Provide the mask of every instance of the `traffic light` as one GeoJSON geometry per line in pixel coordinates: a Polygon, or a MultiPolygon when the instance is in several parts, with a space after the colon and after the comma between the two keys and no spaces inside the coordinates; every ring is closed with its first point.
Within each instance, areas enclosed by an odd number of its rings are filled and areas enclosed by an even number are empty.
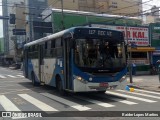
{"type": "Polygon", "coordinates": [[[10,19],[9,17],[10,21],[10,24],[15,24],[15,14],[10,14],[10,19]]]}

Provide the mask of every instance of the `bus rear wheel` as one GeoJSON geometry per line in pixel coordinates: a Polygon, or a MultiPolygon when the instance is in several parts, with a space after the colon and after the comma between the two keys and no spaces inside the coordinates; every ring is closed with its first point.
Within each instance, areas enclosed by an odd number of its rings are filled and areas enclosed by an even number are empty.
{"type": "Polygon", "coordinates": [[[57,85],[57,89],[60,95],[64,96],[65,94],[66,96],[66,93],[63,89],[62,82],[60,78],[58,76],[57,85]]]}

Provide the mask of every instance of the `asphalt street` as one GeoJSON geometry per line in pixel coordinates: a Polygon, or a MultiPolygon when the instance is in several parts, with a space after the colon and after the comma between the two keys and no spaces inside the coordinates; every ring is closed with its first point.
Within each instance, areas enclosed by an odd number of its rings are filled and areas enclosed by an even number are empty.
{"type": "MultiPolygon", "coordinates": [[[[123,117],[117,115],[122,114],[121,110],[122,112],[127,113],[134,111],[139,112],[145,111],[144,113],[150,112],[155,113],[160,110],[160,94],[159,92],[144,90],[137,89],[136,88],[134,92],[130,92],[125,90],[117,90],[107,91],[105,94],[91,93],[68,94],[68,96],[60,96],[55,88],[47,86],[42,86],[36,87],[32,86],[32,82],[24,77],[22,71],[18,70],[12,70],[5,68],[0,67],[0,111],[15,111],[22,112],[20,111],[30,112],[42,112],[42,115],[46,115],[46,112],[50,117],[43,116],[42,118],[27,118],[29,119],[38,120],[42,120],[46,119],[48,120],[59,119],[61,120],[65,118],[67,120],[73,119],[76,120],[89,120],[93,119],[97,120],[104,120],[108,119],[113,120],[119,120],[128,119],[133,120],[138,118],[136,117],[123,117]],[[117,117],[106,117],[110,114],[117,117]]],[[[10,118],[2,117],[0,120],[16,119],[14,117],[10,118]]],[[[157,120],[158,117],[153,117],[151,118],[157,120]]],[[[145,118],[138,117],[140,120],[145,118]]],[[[144,119],[150,119],[150,116],[144,119]]],[[[26,118],[18,118],[21,119],[28,119],[26,118]]]]}

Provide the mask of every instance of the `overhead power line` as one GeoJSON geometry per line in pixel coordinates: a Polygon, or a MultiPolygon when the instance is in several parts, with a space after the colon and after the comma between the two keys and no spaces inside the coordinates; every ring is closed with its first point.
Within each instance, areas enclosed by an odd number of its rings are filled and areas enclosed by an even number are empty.
{"type": "MultiPolygon", "coordinates": [[[[139,5],[148,3],[149,2],[154,0],[150,0],[142,3],[138,3],[128,6],[118,9],[112,10],[109,12],[117,11],[129,8],[139,5]]],[[[50,5],[54,6],[56,3],[62,1],[60,0],[56,0],[52,2],[47,6],[49,7],[45,6],[40,6],[44,8],[39,8],[42,10],[48,10],[46,9],[50,10],[49,6],[52,6],[50,5]]],[[[33,7],[21,4],[16,4],[17,6],[16,7],[23,8],[36,9],[38,8],[33,6],[31,6],[33,7]]],[[[6,4],[0,5],[1,6],[14,7],[15,7],[15,4],[13,3],[14,4],[8,3],[6,4]]],[[[125,0],[125,1],[126,1],[127,0],[125,0]]]]}
{"type": "MultiPolygon", "coordinates": [[[[152,9],[149,9],[141,12],[137,12],[137,13],[130,13],[130,14],[126,14],[125,16],[129,16],[134,14],[143,15],[148,13],[143,13],[146,12],[152,9]]],[[[118,19],[123,19],[124,18],[124,16],[123,17],[117,18],[111,20],[107,20],[107,21],[99,21],[99,22],[110,22],[110,21],[114,21],[118,19]]],[[[26,22],[33,22],[33,21],[23,20],[24,19],[16,18],[18,20],[26,21],[26,22]]],[[[61,0],[57,0],[51,3],[51,4],[54,4],[61,0]]],[[[145,4],[147,2],[151,1],[151,0],[139,4],[145,4]]],[[[129,6],[128,7],[123,8],[124,9],[128,8],[129,6]]],[[[132,5],[133,6],[133,5],[132,5]]],[[[131,7],[131,6],[130,6],[131,7]]],[[[122,8],[121,8],[122,9],[122,8]]]]}

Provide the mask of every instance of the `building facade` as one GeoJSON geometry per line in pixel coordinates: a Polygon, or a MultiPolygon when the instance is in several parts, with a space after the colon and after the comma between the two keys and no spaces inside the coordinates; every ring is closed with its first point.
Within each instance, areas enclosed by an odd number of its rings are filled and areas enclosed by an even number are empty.
{"type": "Polygon", "coordinates": [[[42,19],[42,17],[40,15],[43,10],[46,9],[47,5],[47,0],[6,0],[2,0],[2,11],[3,16],[8,16],[9,18],[9,20],[3,20],[3,27],[4,45],[4,56],[7,60],[7,58],[12,59],[17,62],[17,58],[22,56],[22,49],[24,42],[28,42],[42,37],[40,33],[35,33],[37,32],[33,31],[33,22],[36,21],[41,21],[42,19]],[[26,31],[27,29],[27,33],[26,31]]]}
{"type": "MultiPolygon", "coordinates": [[[[86,11],[90,12],[103,13],[113,14],[120,15],[137,16],[139,16],[142,11],[142,0],[110,0],[63,0],[63,8],[65,9],[81,11],[86,11]]],[[[58,9],[62,8],[62,5],[61,1],[53,0],[48,0],[48,6],[51,6],[58,9]]]]}
{"type": "MultiPolygon", "coordinates": [[[[13,29],[15,29],[15,24],[10,24],[10,20],[3,20],[3,29],[4,45],[4,57],[7,59],[15,59],[15,36],[13,34],[13,29]]],[[[15,15],[16,13],[15,6],[19,7],[17,5],[22,3],[23,2],[25,1],[23,0],[15,0],[17,1],[9,0],[2,0],[2,12],[3,16],[9,16],[10,18],[10,14],[14,14],[15,15]]]]}
{"type": "MultiPolygon", "coordinates": [[[[34,25],[36,21],[37,23],[42,21],[42,17],[41,15],[42,11],[43,11],[48,8],[47,0],[26,0],[25,4],[27,5],[25,6],[29,6],[26,9],[26,13],[25,11],[26,16],[26,20],[27,24],[26,23],[27,36],[26,34],[27,38],[27,42],[29,42],[40,38],[44,36],[40,33],[42,32],[38,32],[34,30],[34,25]]],[[[39,24],[38,26],[40,26],[39,24]]]]}
{"type": "Polygon", "coordinates": [[[159,13],[159,7],[153,6],[151,9],[151,13],[149,13],[145,15],[146,19],[146,24],[153,23],[160,22],[159,13]]]}

